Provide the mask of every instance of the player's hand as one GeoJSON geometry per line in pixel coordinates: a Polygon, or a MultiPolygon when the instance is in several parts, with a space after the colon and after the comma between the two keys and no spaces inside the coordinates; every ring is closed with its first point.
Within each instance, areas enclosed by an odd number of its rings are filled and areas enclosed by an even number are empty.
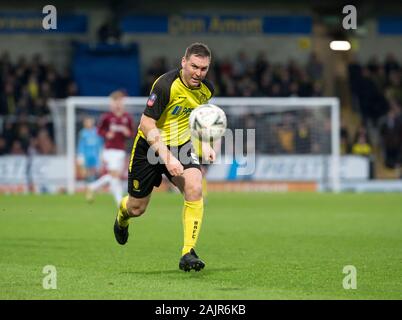
{"type": "Polygon", "coordinates": [[[209,162],[214,162],[216,159],[216,154],[213,148],[207,143],[203,143],[202,148],[202,153],[203,159],[209,162]]]}
{"type": "Polygon", "coordinates": [[[124,136],[129,137],[131,136],[131,130],[129,128],[125,127],[124,126],[123,131],[124,136]]]}
{"type": "Polygon", "coordinates": [[[114,135],[115,135],[113,131],[108,131],[105,136],[107,140],[108,139],[113,139],[114,135]]]}
{"type": "Polygon", "coordinates": [[[184,173],[184,169],[182,164],[178,161],[178,159],[173,156],[170,156],[166,164],[166,167],[169,173],[173,176],[180,176],[184,173]]]}

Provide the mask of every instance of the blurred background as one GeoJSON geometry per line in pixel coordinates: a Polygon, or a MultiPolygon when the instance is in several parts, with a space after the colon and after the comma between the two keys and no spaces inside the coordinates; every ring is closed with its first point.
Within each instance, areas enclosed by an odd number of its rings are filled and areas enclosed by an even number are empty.
{"type": "MultiPolygon", "coordinates": [[[[72,1],[51,2],[57,10],[57,29],[43,30],[42,21],[46,15],[41,11],[48,3],[37,1],[0,2],[0,193],[65,191],[66,144],[64,118],[59,116],[58,106],[69,97],[106,97],[114,90],[121,89],[131,97],[146,97],[154,80],[168,70],[179,67],[185,48],[193,42],[204,42],[211,48],[213,59],[208,77],[214,83],[216,97],[338,97],[340,102],[340,124],[338,128],[343,190],[401,191],[402,171],[402,4],[389,1],[372,1],[356,2],[357,29],[345,29],[342,23],[347,14],[342,11],[347,2],[299,1],[286,0],[276,1],[206,1],[194,3],[181,1],[72,1]],[[348,40],[352,49],[345,51],[332,51],[328,45],[333,40],[348,40]]],[[[265,112],[263,118],[255,108],[250,111],[228,112],[229,128],[256,128],[256,144],[253,152],[258,155],[281,155],[280,161],[291,161],[287,168],[269,168],[267,160],[266,170],[277,170],[275,180],[263,173],[258,177],[237,178],[219,168],[211,177],[211,191],[237,187],[243,190],[320,190],[319,181],[310,173],[295,177],[293,171],[295,167],[315,167],[314,162],[299,155],[323,155],[331,153],[331,117],[328,110],[319,115],[304,111],[265,112]],[[241,180],[247,180],[247,184],[235,184],[241,180]]],[[[82,116],[77,118],[76,132],[82,127],[82,116]]],[[[135,125],[138,125],[140,113],[132,113],[135,125]]],[[[89,113],[97,119],[100,112],[89,113]]],[[[83,179],[77,170],[77,180],[83,179]]]]}

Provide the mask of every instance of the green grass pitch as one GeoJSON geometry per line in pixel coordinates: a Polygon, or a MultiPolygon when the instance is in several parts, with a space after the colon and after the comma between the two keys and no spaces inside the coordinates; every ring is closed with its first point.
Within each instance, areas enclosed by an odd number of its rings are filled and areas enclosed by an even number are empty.
{"type": "Polygon", "coordinates": [[[318,194],[310,193],[288,194],[260,193],[211,193],[206,204],[203,224],[196,251],[206,263],[206,268],[200,272],[184,273],[178,269],[182,243],[181,206],[182,197],[173,193],[154,193],[146,215],[131,222],[129,243],[123,247],[116,243],[112,229],[116,211],[111,195],[99,195],[93,204],[87,204],[82,195],[0,196],[0,299],[265,299],[402,299],[402,194],[318,194]],[[54,265],[57,271],[57,290],[45,290],[42,286],[45,265],[54,265]],[[357,289],[343,289],[343,267],[351,264],[357,269],[357,289]]]}

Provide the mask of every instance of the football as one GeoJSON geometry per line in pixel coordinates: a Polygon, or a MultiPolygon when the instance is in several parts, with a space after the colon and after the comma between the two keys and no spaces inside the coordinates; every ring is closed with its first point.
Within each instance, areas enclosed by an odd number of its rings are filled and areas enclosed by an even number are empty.
{"type": "Polygon", "coordinates": [[[227,125],[227,121],[225,113],[221,108],[215,105],[211,104],[205,104],[199,106],[192,111],[189,118],[190,124],[190,128],[192,136],[198,139],[205,141],[210,141],[219,138],[224,135],[227,125]]]}

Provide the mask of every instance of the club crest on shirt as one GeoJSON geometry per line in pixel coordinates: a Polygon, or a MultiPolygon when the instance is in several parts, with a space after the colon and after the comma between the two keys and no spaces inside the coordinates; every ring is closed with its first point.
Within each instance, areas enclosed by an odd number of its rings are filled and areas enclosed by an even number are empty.
{"type": "Polygon", "coordinates": [[[134,180],[133,183],[133,185],[134,189],[138,189],[139,187],[139,181],[138,180],[134,180]]]}
{"type": "Polygon", "coordinates": [[[157,98],[157,95],[154,93],[152,93],[149,97],[147,101],[147,105],[148,107],[152,107],[154,104],[157,98]]]}
{"type": "Polygon", "coordinates": [[[203,104],[207,103],[208,101],[208,99],[206,95],[202,93],[201,92],[200,99],[200,103],[203,104]]]}

